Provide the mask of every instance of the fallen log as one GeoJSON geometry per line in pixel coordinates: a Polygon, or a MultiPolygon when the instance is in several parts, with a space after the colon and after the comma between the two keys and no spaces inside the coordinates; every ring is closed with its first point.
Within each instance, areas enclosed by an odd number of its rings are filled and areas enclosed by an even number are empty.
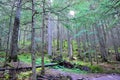
{"type": "MultiPolygon", "coordinates": [[[[32,68],[32,66],[28,66],[30,67],[25,67],[13,68],[0,68],[0,71],[10,70],[14,70],[18,71],[23,70],[31,70],[32,68]]],[[[48,64],[43,65],[46,67],[59,65],[57,64],[59,63],[50,63],[48,64]]],[[[42,65],[37,65],[36,68],[42,67],[42,65]]]]}

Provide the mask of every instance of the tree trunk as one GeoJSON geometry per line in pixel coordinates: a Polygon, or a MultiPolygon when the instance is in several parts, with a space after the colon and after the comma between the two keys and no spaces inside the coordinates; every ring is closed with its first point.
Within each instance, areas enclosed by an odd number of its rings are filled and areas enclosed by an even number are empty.
{"type": "Polygon", "coordinates": [[[57,23],[58,21],[57,26],[57,50],[59,50],[59,17],[58,15],[58,19],[57,23]]]}
{"type": "Polygon", "coordinates": [[[45,0],[43,0],[43,11],[42,20],[43,18],[42,23],[42,57],[41,61],[42,63],[42,67],[41,74],[44,75],[45,74],[44,63],[44,47],[45,49],[44,44],[44,38],[45,26],[45,0]]]}
{"type": "Polygon", "coordinates": [[[93,48],[95,51],[95,55],[94,58],[96,59],[94,59],[97,63],[98,65],[98,60],[97,47],[96,38],[97,40],[95,32],[95,26],[93,24],[92,29],[93,33],[94,31],[93,38],[93,42],[92,46],[93,44],[93,48]]]}
{"type": "Polygon", "coordinates": [[[10,38],[11,34],[10,36],[11,32],[12,22],[13,15],[14,3],[11,10],[9,25],[9,29],[8,34],[7,42],[6,55],[6,60],[9,52],[9,48],[10,38]]]}
{"type": "MultiPolygon", "coordinates": [[[[80,47],[80,37],[77,37],[76,40],[77,44],[78,48],[77,46],[78,54],[79,58],[82,60],[81,52],[80,47]]],[[[79,28],[76,28],[76,35],[79,31],[79,28]]]]}
{"type": "MultiPolygon", "coordinates": [[[[11,41],[10,50],[9,58],[9,62],[13,61],[14,62],[18,61],[18,56],[17,58],[18,52],[17,54],[18,50],[18,36],[20,24],[20,18],[21,6],[22,0],[17,0],[17,6],[16,13],[14,21],[14,25],[13,30],[11,41]]],[[[16,80],[16,71],[15,70],[11,71],[10,69],[9,73],[10,77],[9,80],[16,80]]]]}
{"type": "MultiPolygon", "coordinates": [[[[23,30],[23,46],[25,46],[25,36],[26,30],[23,30]]],[[[33,15],[33,14],[32,13],[32,15],[33,15]]]]}
{"type": "Polygon", "coordinates": [[[61,25],[60,32],[60,54],[62,57],[63,49],[63,38],[62,33],[63,29],[61,25]]]}
{"type": "Polygon", "coordinates": [[[18,59],[17,55],[18,49],[18,36],[20,24],[20,16],[21,8],[21,4],[22,0],[17,0],[17,6],[16,13],[14,21],[14,25],[13,30],[11,41],[10,51],[9,58],[9,62],[13,60],[14,61],[16,62],[18,59]]]}
{"type": "MultiPolygon", "coordinates": [[[[34,13],[35,15],[34,9],[35,11],[34,4],[35,4],[34,0],[32,0],[32,21],[31,34],[31,52],[32,66],[32,80],[36,80],[36,63],[35,50],[35,32],[34,19],[34,13]]],[[[24,38],[25,36],[25,30],[24,32],[24,38]]]]}
{"type": "Polygon", "coordinates": [[[1,37],[0,40],[0,51],[2,47],[1,41],[2,43],[1,37]]]}
{"type": "Polygon", "coordinates": [[[48,13],[48,55],[51,56],[52,56],[52,26],[50,13],[48,13]]]}
{"type": "Polygon", "coordinates": [[[120,61],[120,55],[118,49],[118,45],[115,38],[113,34],[114,34],[112,28],[111,30],[111,36],[113,45],[115,52],[117,62],[118,61],[120,61]]]}
{"type": "Polygon", "coordinates": [[[68,54],[69,58],[72,58],[72,47],[71,40],[70,31],[69,30],[67,31],[68,37],[68,54]]]}
{"type": "Polygon", "coordinates": [[[107,62],[108,61],[107,58],[107,53],[104,41],[101,30],[100,26],[95,25],[97,26],[95,26],[97,32],[97,36],[99,41],[100,49],[101,53],[102,61],[107,62]],[[100,33],[101,33],[101,34],[100,35],[100,33]]]}
{"type": "Polygon", "coordinates": [[[118,42],[120,48],[120,30],[119,26],[120,26],[119,24],[116,28],[117,35],[118,37],[118,42]]]}

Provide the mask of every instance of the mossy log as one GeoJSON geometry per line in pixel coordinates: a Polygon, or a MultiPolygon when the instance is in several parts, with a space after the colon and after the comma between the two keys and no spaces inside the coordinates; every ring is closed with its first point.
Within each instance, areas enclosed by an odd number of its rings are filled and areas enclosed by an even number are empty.
{"type": "MultiPolygon", "coordinates": [[[[0,68],[0,71],[11,70],[21,71],[24,70],[31,70],[32,68],[32,66],[28,66],[30,67],[26,67],[14,68],[0,68]]],[[[48,63],[50,64],[45,64],[45,67],[54,66],[59,65],[56,63],[48,63]]],[[[38,68],[42,66],[43,65],[37,65],[36,68],[38,68]]]]}

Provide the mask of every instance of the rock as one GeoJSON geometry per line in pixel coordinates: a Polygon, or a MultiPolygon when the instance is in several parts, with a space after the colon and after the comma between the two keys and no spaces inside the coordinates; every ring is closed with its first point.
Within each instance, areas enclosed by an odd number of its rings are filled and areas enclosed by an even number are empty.
{"type": "Polygon", "coordinates": [[[81,69],[86,71],[90,71],[90,68],[86,66],[82,66],[81,69]]]}
{"type": "Polygon", "coordinates": [[[79,78],[76,80],[86,80],[83,78],[79,78]]]}
{"type": "Polygon", "coordinates": [[[76,65],[76,69],[77,68],[81,69],[79,70],[90,71],[90,68],[86,66],[80,65],[76,65]]]}

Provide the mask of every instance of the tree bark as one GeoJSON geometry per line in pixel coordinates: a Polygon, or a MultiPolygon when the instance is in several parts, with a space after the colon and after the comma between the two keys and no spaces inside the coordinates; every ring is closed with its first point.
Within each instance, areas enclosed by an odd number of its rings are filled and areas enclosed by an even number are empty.
{"type": "Polygon", "coordinates": [[[10,16],[9,27],[8,35],[7,42],[6,55],[6,60],[9,52],[9,48],[10,38],[11,34],[10,36],[11,32],[12,22],[13,15],[13,11],[15,4],[14,6],[15,2],[12,7],[10,16]]]}
{"type": "MultiPolygon", "coordinates": [[[[13,30],[11,41],[10,49],[9,60],[8,58],[9,62],[13,61],[14,62],[18,61],[18,55],[17,57],[18,53],[18,36],[20,24],[20,18],[21,6],[22,0],[17,0],[17,6],[16,13],[14,21],[14,25],[13,30]]],[[[11,71],[10,69],[9,74],[10,76],[9,80],[16,80],[16,71],[14,70],[11,71]]]]}
{"type": "Polygon", "coordinates": [[[0,51],[2,47],[1,41],[2,43],[1,37],[0,40],[0,51]]]}
{"type": "MultiPolygon", "coordinates": [[[[34,16],[35,12],[33,11],[35,10],[34,5],[35,4],[34,0],[32,0],[32,25],[31,29],[32,27],[31,32],[31,51],[32,65],[32,80],[36,80],[36,62],[35,49],[35,29],[34,22],[35,22],[34,19],[35,21],[34,16]]],[[[24,38],[25,36],[25,30],[24,32],[24,38]]]]}
{"type": "MultiPolygon", "coordinates": [[[[63,49],[63,38],[62,33],[63,29],[61,25],[60,32],[60,54],[62,57],[63,49]]],[[[58,20],[59,22],[59,19],[58,20]]]]}
{"type": "Polygon", "coordinates": [[[115,52],[117,62],[118,61],[120,61],[120,55],[118,49],[118,42],[117,44],[116,39],[113,34],[114,34],[112,28],[111,31],[111,36],[113,45],[115,52]]]}
{"type": "Polygon", "coordinates": [[[17,6],[16,13],[14,21],[14,25],[13,30],[11,41],[10,50],[9,58],[9,62],[13,60],[14,61],[16,62],[18,59],[17,55],[18,49],[18,36],[20,24],[20,17],[21,13],[20,15],[21,10],[21,6],[22,0],[17,0],[17,6]]]}
{"type": "Polygon", "coordinates": [[[59,43],[59,17],[58,15],[58,19],[57,23],[58,21],[57,26],[57,50],[59,50],[59,46],[60,48],[59,43]]]}
{"type": "Polygon", "coordinates": [[[52,56],[52,26],[51,23],[52,25],[51,21],[51,17],[49,12],[48,14],[48,55],[51,56],[52,56]]]}
{"type": "Polygon", "coordinates": [[[47,1],[43,0],[42,3],[43,1],[43,8],[42,21],[42,57],[41,61],[42,63],[42,67],[41,74],[44,75],[45,74],[44,63],[44,47],[45,49],[44,44],[44,38],[45,26],[45,2],[47,1]]]}
{"type": "Polygon", "coordinates": [[[71,31],[67,30],[68,40],[68,54],[69,58],[72,58],[72,48],[71,39],[70,32],[71,31]]]}
{"type": "Polygon", "coordinates": [[[100,49],[101,53],[102,61],[107,62],[108,61],[107,58],[107,53],[104,40],[103,37],[102,35],[101,37],[102,34],[100,26],[95,25],[96,30],[97,32],[97,36],[99,41],[100,49]],[[101,34],[100,35],[100,33],[101,33],[101,34]]]}

